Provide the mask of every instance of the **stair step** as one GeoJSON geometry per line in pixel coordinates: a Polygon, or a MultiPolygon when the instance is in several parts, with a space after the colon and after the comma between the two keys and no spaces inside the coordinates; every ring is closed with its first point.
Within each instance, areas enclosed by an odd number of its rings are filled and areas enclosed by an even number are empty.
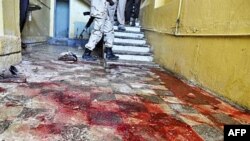
{"type": "Polygon", "coordinates": [[[107,66],[129,66],[134,67],[132,66],[140,67],[144,67],[155,68],[159,68],[159,65],[154,63],[155,62],[149,62],[139,61],[135,61],[121,60],[121,59],[117,61],[108,61],[106,62],[107,66]]]}
{"type": "Polygon", "coordinates": [[[145,40],[145,38],[132,37],[120,36],[115,36],[115,38],[124,39],[128,39],[141,40],[145,40]]]}
{"type": "Polygon", "coordinates": [[[119,36],[115,36],[115,38],[121,39],[125,40],[123,39],[134,40],[142,40],[146,41],[146,39],[144,38],[130,37],[119,36]]]}
{"type": "Polygon", "coordinates": [[[124,46],[128,46],[139,47],[149,47],[149,45],[145,44],[144,45],[142,44],[126,43],[116,42],[114,42],[114,45],[124,46]]]}
{"type": "Polygon", "coordinates": [[[146,40],[142,40],[132,39],[126,39],[116,38],[115,37],[114,42],[119,43],[127,43],[141,45],[146,45],[146,40]]]}
{"type": "MultiPolygon", "coordinates": [[[[126,31],[137,32],[141,32],[141,28],[140,27],[136,27],[135,25],[135,27],[129,26],[125,26],[126,31]]],[[[114,26],[114,30],[118,30],[118,26],[114,26]]]]}
{"type": "Polygon", "coordinates": [[[115,36],[122,37],[127,38],[125,37],[132,38],[138,38],[143,39],[144,38],[144,34],[140,33],[135,33],[121,32],[115,32],[115,34],[114,32],[115,36]]]}
{"type": "Polygon", "coordinates": [[[129,33],[140,34],[144,34],[144,32],[139,31],[141,32],[133,31],[123,31],[113,30],[116,32],[129,33]]]}
{"type": "Polygon", "coordinates": [[[118,55],[120,59],[123,60],[138,61],[152,62],[153,61],[153,57],[152,56],[148,56],[134,55],[125,55],[117,54],[117,57],[118,55]]]}
{"type": "Polygon", "coordinates": [[[114,54],[119,55],[132,55],[145,56],[150,56],[151,58],[152,53],[150,52],[140,52],[126,51],[113,50],[114,54]]]}
{"type": "Polygon", "coordinates": [[[114,51],[126,51],[139,52],[146,53],[150,52],[151,48],[147,47],[142,47],[130,46],[126,46],[114,45],[113,48],[114,51]]]}

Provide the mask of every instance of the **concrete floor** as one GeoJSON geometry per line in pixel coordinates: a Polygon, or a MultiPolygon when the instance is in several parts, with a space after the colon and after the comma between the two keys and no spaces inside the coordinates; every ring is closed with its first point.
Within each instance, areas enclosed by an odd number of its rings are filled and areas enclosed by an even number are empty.
{"type": "Polygon", "coordinates": [[[212,141],[223,140],[223,124],[250,124],[250,113],[245,112],[235,108],[208,93],[197,88],[189,86],[176,78],[168,74],[161,69],[118,66],[114,66],[106,71],[101,64],[85,63],[80,61],[76,63],[57,61],[58,54],[64,51],[70,50],[79,54],[83,52],[76,49],[65,47],[37,46],[25,53],[23,58],[23,62],[17,66],[21,74],[20,78],[13,78],[1,80],[0,87],[0,141],[97,141],[154,141],[173,140],[186,141],[190,140],[195,141],[203,140],[212,141]]]}

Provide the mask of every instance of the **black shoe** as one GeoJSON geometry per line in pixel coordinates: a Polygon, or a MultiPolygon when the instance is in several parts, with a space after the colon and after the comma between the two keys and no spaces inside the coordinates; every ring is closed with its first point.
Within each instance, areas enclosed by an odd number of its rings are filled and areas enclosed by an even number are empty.
{"type": "Polygon", "coordinates": [[[106,48],[106,59],[109,60],[118,60],[119,58],[119,56],[115,56],[113,53],[112,48],[106,48]]]}
{"type": "Polygon", "coordinates": [[[10,71],[12,75],[17,75],[18,71],[16,67],[14,66],[10,66],[9,71],[10,71]]]}
{"type": "Polygon", "coordinates": [[[93,56],[91,54],[92,51],[86,48],[84,53],[82,57],[83,60],[86,61],[95,61],[98,59],[93,56]]]}
{"type": "Polygon", "coordinates": [[[119,26],[118,24],[118,31],[126,31],[126,30],[125,26],[120,24],[119,26]]]}

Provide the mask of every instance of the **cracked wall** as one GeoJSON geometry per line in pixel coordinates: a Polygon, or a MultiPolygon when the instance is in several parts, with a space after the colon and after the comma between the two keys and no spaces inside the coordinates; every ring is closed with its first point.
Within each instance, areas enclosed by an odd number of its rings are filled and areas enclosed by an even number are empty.
{"type": "Polygon", "coordinates": [[[183,1],[180,13],[179,24],[177,22],[178,13],[180,0],[165,0],[165,5],[157,8],[156,9],[154,0],[146,0],[148,4],[142,9],[141,16],[142,24],[146,31],[147,37],[154,50],[155,56],[154,60],[173,72],[200,86],[213,92],[216,94],[247,108],[250,109],[250,56],[250,51],[249,47],[250,41],[250,30],[249,26],[250,20],[250,15],[248,14],[250,6],[250,1],[240,0],[235,0],[229,1],[224,0],[220,1],[212,0],[202,0],[198,1],[194,0],[183,0],[183,1]]]}
{"type": "Polygon", "coordinates": [[[0,34],[0,70],[8,68],[10,65],[14,65],[20,62],[21,60],[21,44],[19,28],[19,1],[13,0],[0,0],[0,10],[2,10],[0,18],[1,18],[0,29],[1,27],[0,34]]]}

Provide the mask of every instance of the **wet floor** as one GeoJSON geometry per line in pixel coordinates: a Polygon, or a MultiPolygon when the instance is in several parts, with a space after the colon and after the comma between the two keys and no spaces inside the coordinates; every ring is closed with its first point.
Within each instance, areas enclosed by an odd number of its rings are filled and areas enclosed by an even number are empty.
{"type": "Polygon", "coordinates": [[[58,61],[57,58],[61,52],[70,50],[81,56],[82,50],[66,47],[55,47],[43,45],[34,47],[24,54],[23,62],[17,66],[21,74],[19,78],[13,78],[0,84],[0,139],[6,141],[81,141],[163,141],[167,140],[174,141],[194,141],[207,140],[215,141],[223,140],[223,125],[228,124],[250,124],[250,113],[245,112],[231,106],[208,93],[198,88],[190,86],[176,78],[170,75],[161,69],[138,67],[115,66],[109,69],[105,69],[101,63],[85,63],[80,61],[76,63],[58,61]]]}

